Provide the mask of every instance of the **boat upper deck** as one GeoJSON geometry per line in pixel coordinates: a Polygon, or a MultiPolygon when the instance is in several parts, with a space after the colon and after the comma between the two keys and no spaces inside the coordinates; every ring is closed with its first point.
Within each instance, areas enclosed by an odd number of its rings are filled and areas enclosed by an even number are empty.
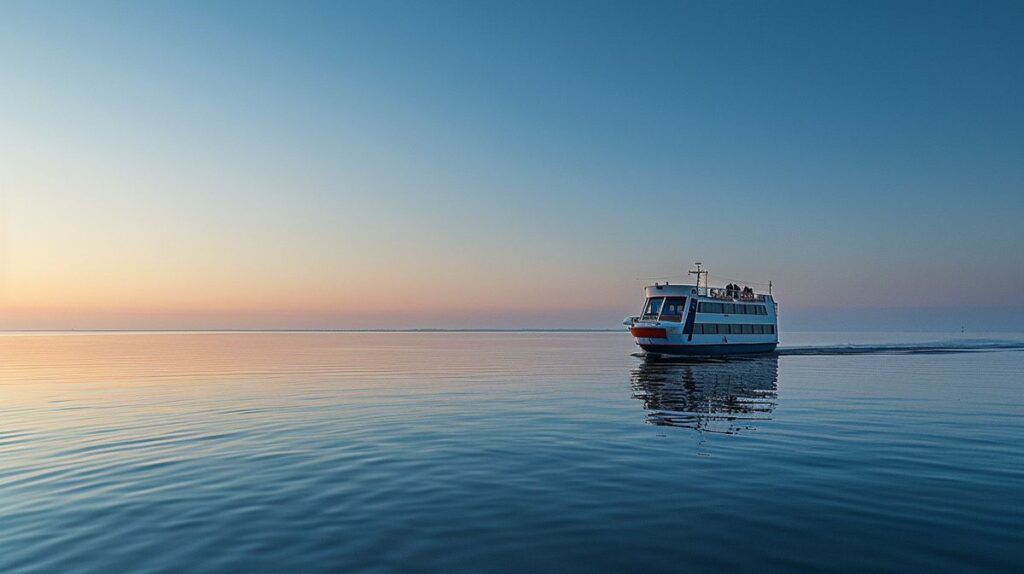
{"type": "Polygon", "coordinates": [[[661,284],[656,283],[645,288],[645,298],[660,297],[691,297],[695,296],[702,301],[745,302],[760,302],[764,303],[773,301],[771,294],[757,293],[751,290],[744,292],[742,288],[733,289],[724,287],[719,288],[699,287],[693,284],[683,285],[671,284],[667,283],[661,284]]]}

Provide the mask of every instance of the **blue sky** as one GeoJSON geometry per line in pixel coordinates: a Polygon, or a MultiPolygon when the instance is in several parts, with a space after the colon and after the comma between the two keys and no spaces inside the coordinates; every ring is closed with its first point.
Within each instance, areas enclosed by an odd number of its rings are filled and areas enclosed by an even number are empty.
{"type": "Polygon", "coordinates": [[[641,278],[682,273],[697,259],[721,276],[775,281],[781,303],[809,325],[821,317],[863,318],[866,310],[902,309],[900,324],[933,324],[935,315],[979,317],[979,329],[1024,318],[1017,294],[1024,281],[1024,105],[1024,4],[948,2],[610,3],[591,2],[155,3],[9,2],[0,7],[0,151],[6,165],[0,178],[4,328],[121,327],[608,327],[639,306],[641,278]]]}

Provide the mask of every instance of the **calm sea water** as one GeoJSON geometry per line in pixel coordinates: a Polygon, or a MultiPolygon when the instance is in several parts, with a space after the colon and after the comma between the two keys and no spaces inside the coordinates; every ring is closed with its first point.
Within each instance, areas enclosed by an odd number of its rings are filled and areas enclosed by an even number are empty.
{"type": "Polygon", "coordinates": [[[780,357],[707,362],[653,362],[631,355],[635,349],[626,333],[206,333],[202,334],[0,335],[0,572],[90,572],[619,571],[1023,572],[1024,564],[1024,338],[999,335],[996,342],[927,335],[789,335],[780,357]]]}

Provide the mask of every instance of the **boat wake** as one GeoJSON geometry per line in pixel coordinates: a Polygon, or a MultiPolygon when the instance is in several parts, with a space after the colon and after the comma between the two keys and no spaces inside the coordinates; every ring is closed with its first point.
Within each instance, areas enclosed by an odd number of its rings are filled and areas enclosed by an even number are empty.
{"type": "Polygon", "coordinates": [[[1004,351],[1024,351],[1024,342],[1014,341],[984,340],[962,340],[946,342],[868,345],[854,345],[798,346],[789,347],[781,346],[775,351],[778,356],[826,356],[849,355],[894,354],[943,354],[1004,351]]]}

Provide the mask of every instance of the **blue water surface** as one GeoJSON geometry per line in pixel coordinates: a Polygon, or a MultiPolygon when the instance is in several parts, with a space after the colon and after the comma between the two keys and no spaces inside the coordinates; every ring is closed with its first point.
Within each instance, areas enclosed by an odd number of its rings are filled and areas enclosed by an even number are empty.
{"type": "Polygon", "coordinates": [[[1019,336],[797,334],[786,337],[779,356],[717,361],[663,361],[640,357],[626,333],[139,333],[0,336],[0,572],[591,572],[595,571],[1024,572],[1024,353],[1019,336]]]}

